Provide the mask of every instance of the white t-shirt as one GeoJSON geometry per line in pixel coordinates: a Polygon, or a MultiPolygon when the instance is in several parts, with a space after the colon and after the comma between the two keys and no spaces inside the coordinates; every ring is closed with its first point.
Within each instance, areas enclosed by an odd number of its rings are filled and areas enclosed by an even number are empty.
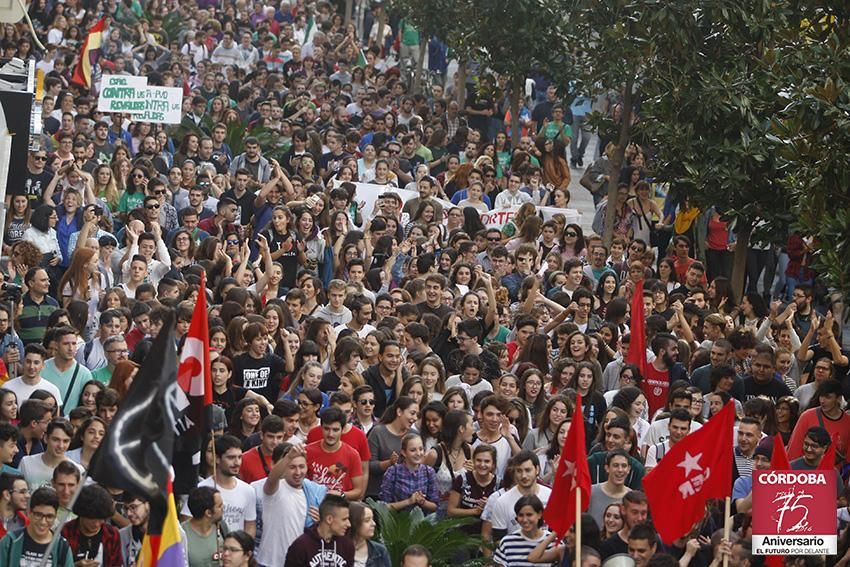
{"type": "MultiPolygon", "coordinates": [[[[509,535],[520,531],[520,527],[516,520],[516,515],[514,508],[517,501],[523,496],[517,487],[514,487],[499,497],[493,507],[490,521],[494,530],[506,530],[509,535]]],[[[545,507],[552,491],[548,488],[538,484],[538,489],[536,495],[545,507]]]]}
{"type": "Polygon", "coordinates": [[[295,540],[304,533],[304,526],[308,511],[306,497],[302,488],[293,488],[285,480],[281,480],[277,491],[274,495],[262,494],[263,521],[263,532],[257,559],[261,565],[284,565],[288,549],[295,540]]]}
{"type": "MultiPolygon", "coordinates": [[[[223,520],[229,531],[244,530],[246,522],[256,522],[256,498],[254,490],[251,486],[238,478],[234,479],[237,483],[233,489],[227,489],[220,485],[215,484],[211,476],[199,482],[198,486],[206,486],[216,488],[221,495],[224,507],[223,520]]],[[[191,516],[187,502],[180,513],[185,516],[191,516]]]]}
{"type": "Polygon", "coordinates": [[[58,388],[52,383],[40,377],[38,383],[34,385],[26,384],[20,376],[5,383],[2,388],[13,391],[17,397],[17,401],[19,408],[22,403],[30,398],[33,392],[40,389],[48,392],[53,395],[60,407],[62,403],[62,397],[58,388]]]}
{"type": "Polygon", "coordinates": [[[496,464],[496,476],[500,482],[503,477],[509,461],[512,456],[512,452],[510,444],[506,438],[503,435],[499,440],[494,443],[486,443],[477,437],[473,444],[473,449],[478,446],[484,444],[490,444],[495,448],[497,453],[496,464]]]}
{"type": "MultiPolygon", "coordinates": [[[[43,453],[26,456],[21,460],[20,467],[21,474],[23,475],[31,491],[44,486],[51,486],[53,473],[55,467],[48,466],[42,459],[43,453]]],[[[77,467],[82,475],[85,472],[81,465],[70,460],[66,459],[77,467]]]]}
{"type": "MultiPolygon", "coordinates": [[[[653,422],[640,441],[640,446],[651,446],[666,441],[669,436],[669,418],[663,418],[653,422]]],[[[689,433],[691,433],[701,428],[703,426],[699,422],[691,421],[689,433]]]]}

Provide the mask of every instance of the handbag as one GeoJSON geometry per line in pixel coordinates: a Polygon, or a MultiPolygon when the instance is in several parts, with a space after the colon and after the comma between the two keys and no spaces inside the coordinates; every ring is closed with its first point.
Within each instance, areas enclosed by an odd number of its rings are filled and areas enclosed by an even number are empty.
{"type": "Polygon", "coordinates": [[[596,162],[592,163],[585,170],[580,180],[580,185],[584,187],[593,194],[598,193],[605,183],[604,177],[604,173],[600,172],[598,168],[594,168],[596,162]]]}

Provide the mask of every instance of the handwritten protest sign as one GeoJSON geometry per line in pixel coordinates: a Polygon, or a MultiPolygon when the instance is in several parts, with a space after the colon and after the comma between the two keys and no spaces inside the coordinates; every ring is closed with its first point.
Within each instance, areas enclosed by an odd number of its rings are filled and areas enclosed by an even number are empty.
{"type": "Polygon", "coordinates": [[[181,121],[181,109],[183,93],[181,88],[148,86],[146,77],[108,75],[103,77],[98,103],[98,110],[106,112],[118,112],[130,114],[134,121],[154,122],[159,123],[176,124],[181,121]]]}

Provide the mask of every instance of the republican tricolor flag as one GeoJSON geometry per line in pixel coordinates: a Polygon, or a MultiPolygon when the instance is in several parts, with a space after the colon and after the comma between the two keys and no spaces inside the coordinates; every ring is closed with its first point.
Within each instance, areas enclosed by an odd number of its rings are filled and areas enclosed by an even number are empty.
{"type": "Polygon", "coordinates": [[[735,402],[730,402],[700,429],[688,435],[668,450],[659,464],[644,477],[643,484],[655,526],[663,542],[668,544],[690,532],[694,524],[704,518],[706,501],[730,496],[732,488],[733,450],[731,441],[735,418],[735,402]]]}
{"type": "Polygon", "coordinates": [[[169,481],[167,487],[167,500],[163,518],[161,510],[157,510],[152,506],[148,532],[145,535],[137,563],[138,567],[183,567],[185,563],[185,544],[182,540],[179,526],[179,522],[171,482],[169,481]]]}
{"type": "Polygon", "coordinates": [[[88,88],[92,88],[92,81],[93,69],[100,57],[105,25],[105,17],[99,20],[89,31],[83,43],[80,53],[78,63],[70,81],[88,88]]]}
{"type": "Polygon", "coordinates": [[[577,499],[580,499],[580,508],[583,513],[589,506],[591,482],[585,445],[585,430],[583,418],[581,394],[576,394],[576,408],[561,453],[550,496],[544,512],[544,520],[552,531],[563,537],[577,520],[577,499]]]}

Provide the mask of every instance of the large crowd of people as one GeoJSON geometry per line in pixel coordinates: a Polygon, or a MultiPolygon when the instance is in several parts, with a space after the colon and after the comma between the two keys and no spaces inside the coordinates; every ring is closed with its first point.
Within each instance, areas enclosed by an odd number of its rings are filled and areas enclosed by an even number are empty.
{"type": "MultiPolygon", "coordinates": [[[[850,418],[843,410],[850,388],[840,306],[832,304],[808,258],[817,243],[794,232],[781,244],[752,242],[747,252],[746,294],[737,298],[730,281],[736,232],[721,206],[698,210],[679,194],[657,203],[644,150],[630,143],[622,171],[611,169],[612,142],[600,131],[598,143],[586,119],[595,110],[619,116],[617,96],[596,99],[560,90],[540,76],[521,106],[519,140],[511,140],[508,82],[471,67],[468,86],[447,75],[446,46],[375,5],[346,26],[343,5],[321,2],[102,2],[34,0],[28,10],[42,51],[25,23],[0,27],[3,55],[38,62],[41,130],[17,174],[26,178],[22,193],[8,195],[0,319],[0,565],[39,566],[56,531],[62,532],[48,563],[60,567],[135,566],[152,507],[145,497],[91,481],[86,471],[165,321],[176,320],[177,348],[182,348],[199,294],[208,301],[214,417],[188,487],[176,486],[187,567],[391,566],[373,502],[403,514],[419,509],[428,519],[471,518],[463,530],[481,543],[450,558],[453,565],[480,558],[505,567],[575,563],[575,538],[551,534],[542,520],[580,393],[592,490],[582,525],[581,567],[595,567],[623,554],[637,567],[715,567],[726,558],[732,567],[761,564],[751,549],[752,470],[767,469],[778,438],[786,446],[793,469],[814,470],[834,443],[839,491],[834,506],[842,530],[850,520],[846,487],[850,418]],[[732,537],[723,538],[722,504],[672,546],[659,541],[641,481],[676,444],[732,401],[736,404],[732,537]],[[97,109],[97,85],[105,74],[144,75],[150,84],[184,89],[181,124],[147,123],[97,109]],[[104,16],[106,24],[92,86],[71,80],[87,31],[104,16]],[[592,234],[567,218],[572,175],[594,196],[592,234]],[[647,366],[625,362],[636,329],[645,334],[647,366]],[[492,210],[512,212],[504,225],[481,221],[492,210]],[[637,289],[642,289],[643,321],[629,315],[637,289]],[[424,77],[413,78],[422,45],[429,50],[424,77]],[[620,180],[615,204],[605,198],[612,175],[620,180]],[[615,230],[609,246],[600,237],[609,214],[615,230]]],[[[850,532],[842,532],[837,557],[785,557],[787,565],[839,565],[850,562],[850,532]]],[[[412,544],[399,560],[406,567],[430,565],[431,550],[412,544]]]]}

